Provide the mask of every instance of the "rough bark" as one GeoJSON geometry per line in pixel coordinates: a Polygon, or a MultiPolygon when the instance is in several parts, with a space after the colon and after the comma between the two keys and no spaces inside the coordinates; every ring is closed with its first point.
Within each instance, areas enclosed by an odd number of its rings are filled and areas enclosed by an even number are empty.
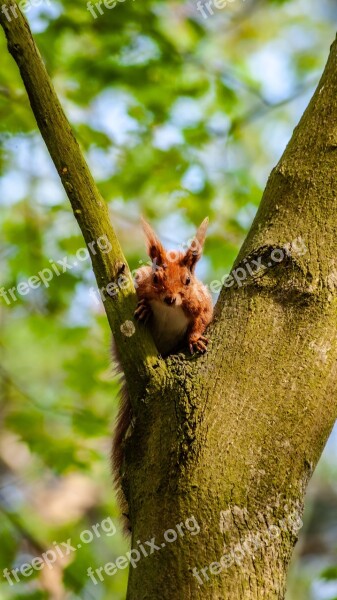
{"type": "Polygon", "coordinates": [[[128,600],[162,597],[167,600],[192,599],[284,599],[287,567],[297,536],[306,487],[337,416],[336,385],[336,323],[337,147],[337,45],[335,41],[320,83],[283,156],[271,174],[257,215],[235,265],[247,269],[247,265],[261,257],[267,268],[246,279],[244,285],[223,289],[216,310],[216,317],[209,331],[211,346],[206,356],[189,358],[179,355],[167,360],[169,374],[164,392],[149,398],[128,446],[129,481],[134,545],[154,535],[162,543],[164,531],[194,514],[201,528],[198,536],[185,536],[157,551],[130,574],[128,600]],[[191,571],[207,567],[232,551],[236,560],[224,559],[221,573],[198,578],[191,571]],[[254,549],[246,549],[257,533],[263,541],[254,549]],[[281,249],[285,258],[280,262],[272,261],[271,256],[279,258],[281,249]]]}
{"type": "MultiPolygon", "coordinates": [[[[261,257],[266,268],[246,278],[244,284],[223,288],[209,332],[211,343],[207,355],[190,357],[180,353],[163,361],[156,358],[154,348],[144,331],[136,332],[129,343],[133,349],[125,351],[123,336],[117,338],[129,380],[133,358],[139,357],[141,365],[133,378],[133,394],[139,397],[135,429],[126,446],[126,479],[133,527],[132,548],[148,551],[130,571],[128,600],[248,599],[283,599],[287,567],[296,539],[306,486],[337,416],[336,385],[336,256],[335,243],[337,224],[336,161],[337,139],[337,45],[335,41],[321,81],[280,162],[270,176],[256,219],[234,266],[249,271],[247,265],[261,257]],[[196,536],[186,529],[186,520],[193,515],[201,530],[196,536]],[[283,251],[283,261],[269,260],[283,251]],[[165,531],[174,529],[178,533],[176,541],[172,532],[163,537],[165,531]],[[152,539],[158,550],[144,543],[152,539]]],[[[125,261],[107,219],[106,211],[69,128],[23,17],[9,23],[0,16],[12,53],[19,66],[37,121],[72,203],[87,242],[102,234],[101,221],[114,246],[113,266],[106,267],[102,256],[92,263],[98,280],[106,282],[116,271],[116,261],[125,261]]],[[[113,332],[133,313],[133,294],[123,294],[107,310],[113,332]]]]}

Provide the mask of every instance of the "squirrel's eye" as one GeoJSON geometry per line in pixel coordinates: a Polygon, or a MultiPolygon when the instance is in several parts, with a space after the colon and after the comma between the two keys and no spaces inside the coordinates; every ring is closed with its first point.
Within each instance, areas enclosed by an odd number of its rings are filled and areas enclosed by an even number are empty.
{"type": "Polygon", "coordinates": [[[189,285],[191,281],[190,277],[187,277],[185,284],[188,285],[189,285]]]}
{"type": "Polygon", "coordinates": [[[155,274],[153,276],[153,281],[154,283],[158,283],[159,279],[158,280],[158,276],[159,275],[155,274]]]}

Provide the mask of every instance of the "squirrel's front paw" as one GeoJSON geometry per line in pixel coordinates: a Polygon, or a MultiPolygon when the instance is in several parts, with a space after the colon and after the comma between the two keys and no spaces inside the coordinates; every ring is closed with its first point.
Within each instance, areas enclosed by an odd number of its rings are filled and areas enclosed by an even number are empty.
{"type": "Polygon", "coordinates": [[[189,339],[189,346],[191,354],[194,354],[195,351],[202,352],[200,353],[205,353],[207,350],[208,339],[205,337],[201,335],[192,335],[189,339]]]}
{"type": "Polygon", "coordinates": [[[136,319],[145,323],[146,323],[152,314],[152,311],[150,306],[147,301],[147,300],[143,299],[138,302],[137,307],[135,311],[134,316],[136,319]]]}

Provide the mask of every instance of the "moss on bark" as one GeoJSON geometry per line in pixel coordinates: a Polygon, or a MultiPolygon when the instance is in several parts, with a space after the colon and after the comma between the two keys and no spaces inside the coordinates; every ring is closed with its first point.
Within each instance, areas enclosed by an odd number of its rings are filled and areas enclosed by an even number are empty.
{"type": "MultiPolygon", "coordinates": [[[[283,599],[287,567],[297,535],[306,486],[337,416],[336,387],[336,310],[337,158],[337,46],[334,42],[322,80],[287,149],[271,175],[255,220],[234,267],[246,268],[248,260],[266,259],[268,268],[246,278],[244,285],[223,289],[209,333],[211,344],[207,355],[190,357],[180,354],[164,361],[158,357],[148,332],[136,327],[133,337],[122,335],[121,326],[132,317],[136,297],[132,286],[104,304],[119,349],[137,416],[135,429],[127,444],[127,484],[133,528],[132,545],[143,557],[130,571],[128,600],[202,600],[239,600],[283,599]],[[284,260],[268,262],[274,249],[284,251],[284,260]],[[294,241],[300,238],[308,251],[299,252],[294,241]],[[200,531],[192,534],[191,523],[197,523],[200,531]],[[215,564],[225,555],[221,570],[215,564]]],[[[5,31],[10,51],[19,67],[36,119],[88,244],[105,234],[114,248],[109,255],[98,252],[93,258],[93,268],[100,288],[115,279],[125,259],[109,220],[107,209],[96,187],[50,81],[23,14],[9,23],[0,11],[0,22],[5,31]]],[[[124,273],[131,278],[127,265],[124,273]]]]}

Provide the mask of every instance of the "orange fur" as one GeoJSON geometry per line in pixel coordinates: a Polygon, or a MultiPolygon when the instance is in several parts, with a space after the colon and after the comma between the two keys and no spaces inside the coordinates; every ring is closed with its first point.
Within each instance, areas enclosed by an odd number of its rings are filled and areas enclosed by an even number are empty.
{"type": "MultiPolygon", "coordinates": [[[[152,262],[152,266],[144,266],[136,271],[135,282],[138,299],[135,318],[148,324],[159,352],[164,356],[172,352],[186,341],[192,354],[195,351],[206,352],[208,340],[203,334],[213,315],[212,300],[207,288],[194,274],[196,263],[201,258],[208,222],[206,218],[198,229],[195,237],[185,252],[179,251],[166,251],[148,223],[143,220],[143,226],[147,241],[147,250],[152,262]]],[[[115,484],[119,491],[119,497],[125,518],[124,523],[126,531],[130,529],[130,525],[126,499],[122,490],[122,470],[124,458],[124,443],[131,425],[132,417],[131,404],[124,384],[120,408],[114,435],[112,456],[115,484]]],[[[119,362],[115,351],[115,359],[119,362]]]]}
{"type": "Polygon", "coordinates": [[[159,352],[164,355],[168,354],[184,340],[188,342],[190,350],[206,351],[207,341],[203,334],[213,315],[212,299],[205,285],[198,280],[194,273],[196,264],[201,256],[208,223],[208,219],[204,219],[186,252],[165,250],[149,224],[143,221],[143,225],[147,240],[148,252],[153,265],[139,268],[135,276],[137,295],[139,300],[135,315],[139,320],[148,322],[159,352]],[[165,336],[161,330],[166,327],[173,331],[172,336],[165,336]]]}

